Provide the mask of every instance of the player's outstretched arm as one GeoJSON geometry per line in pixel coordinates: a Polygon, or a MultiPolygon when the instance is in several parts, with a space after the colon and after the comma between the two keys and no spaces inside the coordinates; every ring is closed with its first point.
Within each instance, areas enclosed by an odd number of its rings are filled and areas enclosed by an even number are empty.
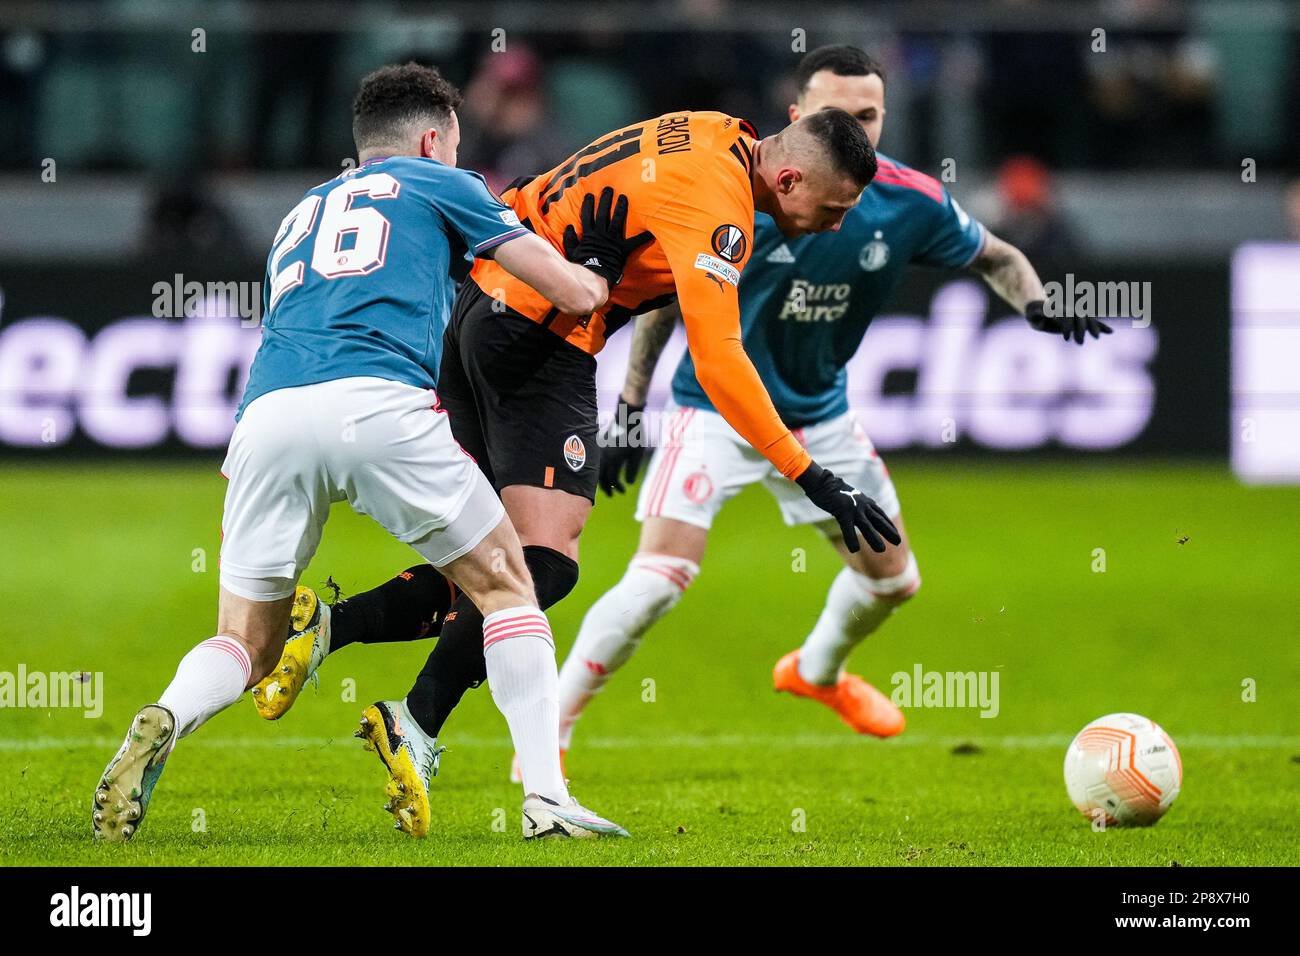
{"type": "Polygon", "coordinates": [[[590,270],[566,260],[549,243],[532,233],[527,233],[502,244],[493,250],[495,260],[509,273],[529,285],[565,314],[586,315],[606,304],[611,286],[605,278],[590,270]]]}
{"type": "Polygon", "coordinates": [[[1042,282],[1029,260],[1018,248],[988,232],[982,249],[969,267],[982,276],[989,286],[1005,301],[1022,314],[1036,330],[1063,335],[1067,342],[1072,336],[1077,344],[1082,345],[1087,334],[1097,338],[1112,331],[1111,327],[1095,318],[1075,317],[1050,317],[1045,314],[1045,292],[1042,282]]]}
{"type": "Polygon", "coordinates": [[[627,371],[614,416],[599,437],[601,448],[598,485],[607,495],[621,494],[637,480],[649,443],[643,417],[650,384],[658,361],[680,316],[680,311],[675,304],[637,316],[634,326],[627,371]]]}
{"type": "Polygon", "coordinates": [[[848,551],[856,553],[860,550],[858,539],[860,533],[874,552],[881,553],[885,550],[884,540],[898,547],[901,537],[896,527],[876,502],[813,461],[795,480],[811,501],[828,513],[837,521],[848,551]]]}
{"type": "Polygon", "coordinates": [[[743,349],[738,307],[733,293],[720,300],[710,284],[677,267],[670,252],[690,351],[695,363],[697,380],[719,413],[753,447],[767,458],[782,474],[796,482],[813,503],[833,517],[839,525],[847,548],[855,553],[861,549],[860,535],[877,554],[885,550],[885,541],[898,545],[902,539],[896,528],[874,501],[813,461],[780,418],[756,369],[743,349]]]}
{"type": "MultiPolygon", "coordinates": [[[[679,197],[663,204],[649,222],[672,271],[674,283],[698,382],[716,410],[739,435],[786,477],[798,483],[809,499],[836,519],[850,552],[860,550],[860,533],[875,552],[884,551],[884,539],[897,544],[901,539],[891,521],[869,498],[816,464],[781,419],[757,370],[743,348],[738,285],[750,252],[753,211],[750,199],[724,180],[714,189],[697,189],[689,202],[679,197]]],[[[698,169],[694,185],[708,185],[712,168],[698,169]]]]}

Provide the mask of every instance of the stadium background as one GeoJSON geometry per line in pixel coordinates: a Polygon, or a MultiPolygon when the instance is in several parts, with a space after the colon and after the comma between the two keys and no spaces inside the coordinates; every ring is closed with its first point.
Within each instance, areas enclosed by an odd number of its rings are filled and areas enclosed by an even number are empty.
{"type": "MultiPolygon", "coordinates": [[[[496,184],[548,167],[602,131],[677,108],[719,108],[779,130],[800,52],[832,41],[860,44],[886,64],[888,113],[881,151],[943,180],[968,211],[1027,252],[1046,281],[1149,283],[1151,323],[1118,321],[1116,335],[1078,350],[1031,331],[973,277],[919,268],[871,331],[851,371],[851,400],[893,468],[927,585],[853,663],[879,685],[910,668],[1002,672],[1004,704],[997,720],[966,711],[917,711],[898,747],[846,739],[831,716],[771,699],[766,671],[809,627],[835,568],[830,553],[807,532],[785,533],[761,492],[745,493],[722,518],[700,582],[578,729],[594,745],[570,770],[594,806],[631,807],[631,829],[655,834],[631,851],[589,850],[608,862],[1295,862],[1299,761],[1294,531],[1300,511],[1300,287],[1300,6],[1279,0],[819,4],[806,10],[775,3],[329,3],[54,0],[0,5],[0,596],[0,668],[104,674],[103,718],[35,707],[0,710],[0,861],[111,861],[83,846],[82,800],[126,716],[160,689],[177,657],[211,627],[222,483],[216,471],[258,332],[233,301],[205,294],[187,303],[186,283],[258,283],[275,226],[303,191],[351,162],[349,102],[360,74],[392,60],[433,62],[466,92],[460,162],[496,184]],[[1072,817],[1058,778],[1063,743],[1090,718],[1119,709],[1150,713],[1183,744],[1189,793],[1157,830],[1100,843],[1072,817]],[[792,831],[792,807],[818,823],[792,831]]],[[[425,648],[359,648],[281,726],[260,727],[244,703],[216,720],[161,787],[152,860],[237,862],[428,861],[382,829],[375,770],[340,739],[367,699],[402,693],[425,648]],[[228,784],[251,762],[270,767],[253,795],[228,784]],[[194,808],[210,810],[211,828],[192,829],[194,808]]],[[[499,778],[509,749],[486,694],[477,693],[449,727],[447,832],[436,862],[518,862],[513,845],[482,846],[490,811],[513,800],[499,778]]],[[[563,651],[588,604],[618,577],[636,539],[628,500],[600,501],[584,538],[583,583],[553,614],[563,651]]],[[[367,523],[336,510],[308,584],[332,576],[354,594],[412,561],[367,523]]],[[[602,404],[608,409],[621,380],[626,333],[601,355],[602,404]]],[[[657,401],[673,368],[672,351],[659,366],[657,401]]]]}

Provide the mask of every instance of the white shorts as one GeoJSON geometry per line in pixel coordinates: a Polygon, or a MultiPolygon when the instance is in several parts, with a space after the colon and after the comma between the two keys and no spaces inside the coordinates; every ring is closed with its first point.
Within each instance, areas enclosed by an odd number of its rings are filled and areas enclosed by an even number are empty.
{"type": "Polygon", "coordinates": [[[448,418],[432,390],[374,377],[355,377],[268,392],[249,404],[234,431],[222,471],[229,481],[223,515],[220,575],[222,587],[249,599],[267,601],[288,597],[316,551],[332,502],[347,500],[356,512],[370,516],[398,540],[409,543],[433,566],[442,566],[471,550],[503,519],[504,507],[477,465],[453,438],[448,418]]]}
{"type": "MultiPolygon", "coordinates": [[[[640,488],[636,517],[640,522],[649,517],[666,517],[708,529],[724,503],[748,485],[761,481],[776,499],[786,525],[814,524],[834,520],[807,498],[797,484],[781,475],[761,454],[753,449],[718,413],[697,408],[668,408],[661,438],[640,488]]],[[[869,438],[850,412],[821,423],[792,431],[815,461],[875,500],[888,516],[897,517],[901,506],[886,467],[869,438]]]]}

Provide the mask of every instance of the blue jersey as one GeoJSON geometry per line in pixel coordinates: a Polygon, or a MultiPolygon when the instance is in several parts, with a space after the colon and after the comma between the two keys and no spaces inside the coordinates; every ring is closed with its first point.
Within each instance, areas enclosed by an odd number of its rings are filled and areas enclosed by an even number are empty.
{"type": "Polygon", "coordinates": [[[270,391],[350,377],[372,376],[428,388],[435,386],[442,342],[455,291],[452,273],[466,274],[468,256],[477,256],[526,232],[514,212],[491,193],[480,175],[425,158],[400,155],[369,161],[311,190],[283,220],[270,253],[263,288],[263,336],[237,416],[251,401],[270,391]]]}
{"type": "MultiPolygon", "coordinates": [[[[740,279],[739,292],[743,344],[787,427],[799,428],[825,421],[848,410],[845,367],[859,346],[871,320],[886,305],[911,263],[963,268],[977,256],[984,242],[984,228],[962,210],[938,181],[880,155],[878,173],[837,231],[785,239],[769,215],[756,216],[753,253],[740,279]]],[[[673,398],[679,405],[714,410],[697,379],[689,352],[677,367],[672,383],[673,398]]]]}

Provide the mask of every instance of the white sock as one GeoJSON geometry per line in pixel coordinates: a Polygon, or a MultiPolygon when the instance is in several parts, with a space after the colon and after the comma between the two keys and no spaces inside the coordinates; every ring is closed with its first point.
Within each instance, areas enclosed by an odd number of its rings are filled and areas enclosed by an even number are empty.
{"type": "Polygon", "coordinates": [[[637,554],[631,561],[623,578],[591,607],[585,616],[576,642],[565,661],[559,677],[560,717],[560,746],[567,750],[570,744],[574,724],[593,696],[601,690],[613,672],[629,660],[646,631],[673,608],[700,570],[696,563],[683,558],[657,554],[637,554]]]}
{"type": "Polygon", "coordinates": [[[182,658],[175,676],[157,702],[175,714],[179,737],[187,736],[213,716],[236,701],[248,686],[251,673],[251,661],[243,644],[229,636],[217,635],[197,645],[182,658]]]}
{"type": "Polygon", "coordinates": [[[826,604],[812,632],[806,639],[799,653],[798,672],[809,683],[825,685],[834,683],[853,648],[881,625],[901,603],[915,593],[921,584],[915,556],[910,554],[904,571],[890,578],[873,579],[844,567],[835,578],[828,593],[826,604]]]}
{"type": "Polygon", "coordinates": [[[519,762],[525,794],[537,794],[562,804],[568,803],[569,796],[559,759],[557,678],[553,640],[546,615],[535,607],[521,606],[493,612],[484,618],[484,649],[489,688],[497,707],[506,718],[519,762]]]}

